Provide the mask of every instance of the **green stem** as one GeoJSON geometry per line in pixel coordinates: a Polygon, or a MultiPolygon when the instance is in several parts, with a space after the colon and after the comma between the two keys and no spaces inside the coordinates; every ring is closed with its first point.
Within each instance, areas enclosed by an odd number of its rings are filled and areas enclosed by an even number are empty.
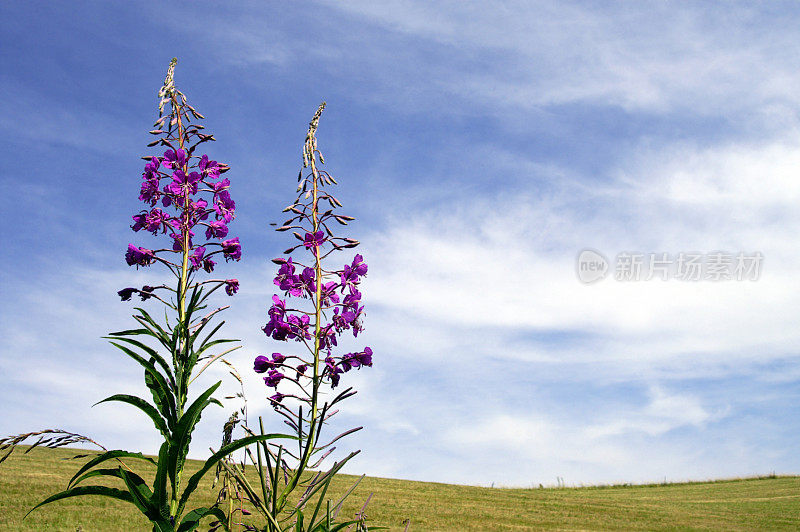
{"type": "MultiPolygon", "coordinates": [[[[178,360],[172,360],[176,367],[176,374],[179,378],[176,402],[178,421],[182,417],[188,392],[184,392],[185,383],[190,376],[184,373],[187,368],[183,366],[189,357],[189,325],[186,321],[186,294],[188,289],[189,271],[189,230],[188,226],[189,206],[189,190],[185,187],[182,218],[182,265],[178,293],[178,305],[180,336],[181,334],[178,356],[178,360]]],[[[170,515],[177,520],[178,498],[178,493],[181,482],[183,467],[179,466],[175,474],[175,488],[172,492],[170,503],[170,515]]],[[[176,114],[178,131],[179,149],[184,150],[184,140],[181,108],[174,93],[171,98],[173,110],[176,114]]],[[[188,156],[186,162],[181,169],[188,176],[188,156]]]]}

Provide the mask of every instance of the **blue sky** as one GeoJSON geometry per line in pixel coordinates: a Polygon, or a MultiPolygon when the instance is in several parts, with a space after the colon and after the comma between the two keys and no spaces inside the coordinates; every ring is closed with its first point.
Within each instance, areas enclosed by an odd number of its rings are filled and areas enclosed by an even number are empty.
{"type": "MultiPolygon", "coordinates": [[[[112,393],[142,391],[140,372],[99,337],[130,325],[130,304],[120,303],[115,290],[156,280],[159,270],[130,270],[122,259],[128,242],[147,243],[131,231],[148,131],[156,116],[157,94],[170,58],[179,57],[175,80],[218,139],[208,153],[227,163],[238,214],[231,231],[243,240],[243,260],[222,270],[243,284],[228,313],[229,334],[241,338],[245,348],[229,358],[246,374],[251,411],[280,426],[265,406],[268,389],[249,370],[254,356],[278,350],[260,331],[273,290],[271,259],[287,246],[287,239],[268,230],[292,197],[307,123],[320,101],[329,103],[317,135],[330,170],[340,182],[338,193],[371,270],[363,289],[367,311],[365,340],[375,351],[375,367],[347,378],[361,391],[338,416],[340,426],[366,426],[346,444],[363,450],[349,471],[391,477],[488,485],[580,484],[694,479],[800,471],[795,447],[800,426],[800,303],[798,289],[800,214],[800,56],[796,51],[800,11],[794,3],[416,2],[167,2],[4,2],[0,8],[0,136],[5,156],[0,171],[5,227],[0,248],[0,403],[4,405],[0,433],[9,434],[55,426],[88,434],[108,446],[156,452],[158,443],[148,421],[123,405],[90,405],[112,393]],[[575,277],[575,256],[587,247],[613,258],[619,252],[761,252],[765,260],[756,282],[614,281],[585,285],[575,277]]],[[[226,411],[206,416],[193,444],[196,458],[217,442],[226,411]]]]}

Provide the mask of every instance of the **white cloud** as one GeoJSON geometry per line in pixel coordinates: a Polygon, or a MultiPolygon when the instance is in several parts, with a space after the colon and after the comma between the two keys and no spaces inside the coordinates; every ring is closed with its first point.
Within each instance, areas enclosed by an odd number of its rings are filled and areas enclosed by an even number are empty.
{"type": "Polygon", "coordinates": [[[748,108],[774,117],[799,102],[792,88],[798,81],[796,60],[778,52],[792,45],[793,36],[789,22],[776,28],[770,17],[749,6],[727,6],[725,16],[698,3],[677,6],[624,4],[597,8],[576,3],[512,2],[489,4],[482,2],[423,2],[405,0],[377,4],[369,2],[326,3],[385,29],[429,44],[444,46],[454,54],[459,75],[449,72],[436,80],[447,90],[475,101],[490,101],[523,109],[532,105],[594,102],[636,110],[663,111],[686,108],[704,114],[748,108]],[[760,24],[770,25],[774,31],[757,31],[760,24]],[[753,102],[769,102],[754,109],[753,102]]]}
{"type": "MultiPolygon", "coordinates": [[[[423,331],[430,328],[433,345],[444,345],[436,329],[482,334],[499,328],[510,332],[559,330],[588,332],[600,337],[582,355],[591,359],[667,358],[693,352],[709,358],[750,350],[755,358],[783,357],[800,339],[791,324],[800,311],[790,288],[798,285],[794,274],[799,265],[793,237],[800,231],[800,218],[794,209],[799,191],[792,169],[798,167],[800,147],[796,141],[701,149],[668,147],[658,153],[645,153],[617,168],[615,180],[580,191],[568,182],[549,198],[539,199],[516,195],[417,212],[398,221],[385,231],[364,237],[372,267],[367,289],[372,301],[388,311],[385,329],[391,330],[399,312],[423,331]],[[579,283],[574,271],[576,254],[584,247],[596,247],[612,257],[619,252],[710,252],[720,250],[764,253],[762,277],[756,282],[618,282],[608,279],[590,287],[579,283]]],[[[502,349],[511,358],[514,350],[502,349]]]]}

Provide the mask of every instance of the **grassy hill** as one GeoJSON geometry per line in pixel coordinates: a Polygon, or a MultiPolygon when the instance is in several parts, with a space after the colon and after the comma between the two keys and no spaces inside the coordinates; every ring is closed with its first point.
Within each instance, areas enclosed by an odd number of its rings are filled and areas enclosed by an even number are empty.
{"type": "MultiPolygon", "coordinates": [[[[374,493],[367,512],[371,524],[388,526],[392,530],[403,530],[403,520],[410,518],[412,531],[453,530],[463,531],[518,530],[609,530],[800,530],[800,477],[773,477],[767,478],[659,485],[573,488],[519,489],[484,488],[377,478],[365,478],[344,509],[345,515],[354,515],[370,492],[374,493]]],[[[123,503],[100,497],[86,497],[57,502],[39,509],[22,522],[25,512],[45,497],[64,488],[80,462],[65,460],[76,453],[69,449],[36,449],[26,455],[18,451],[0,466],[0,531],[84,531],[150,531],[149,523],[123,503]]],[[[189,505],[208,505],[216,499],[209,476],[189,505]]],[[[343,476],[335,486],[338,493],[355,478],[343,476]]],[[[188,468],[193,471],[199,466],[194,461],[188,468]]]]}

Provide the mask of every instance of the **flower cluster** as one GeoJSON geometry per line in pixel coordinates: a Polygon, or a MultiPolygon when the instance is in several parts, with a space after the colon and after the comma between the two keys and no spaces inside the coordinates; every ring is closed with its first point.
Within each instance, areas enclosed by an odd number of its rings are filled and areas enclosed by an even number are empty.
{"type": "MultiPolygon", "coordinates": [[[[372,365],[372,351],[368,346],[360,353],[348,353],[338,357],[331,356],[331,348],[338,346],[337,337],[349,329],[355,338],[362,329],[361,320],[364,308],[361,304],[361,294],[358,287],[369,268],[358,253],[350,264],[346,264],[342,269],[331,273],[335,281],[316,283],[315,270],[306,266],[299,275],[292,258],[278,258],[273,261],[280,265],[273,283],[284,292],[285,299],[273,295],[273,305],[268,309],[269,320],[263,329],[264,333],[278,341],[296,340],[311,347],[314,334],[311,313],[286,308],[286,301],[291,297],[309,299],[316,302],[322,311],[330,311],[330,321],[320,323],[317,334],[317,347],[328,352],[321,376],[328,379],[333,388],[338,385],[340,374],[354,368],[372,365]],[[320,287],[320,298],[316,300],[317,283],[320,287]]],[[[304,375],[310,363],[299,357],[290,357],[299,361],[296,365],[288,364],[285,356],[275,352],[272,361],[263,356],[256,357],[254,369],[257,373],[270,372],[263,380],[269,387],[275,387],[285,375],[281,371],[292,370],[299,376],[304,375]]]]}
{"type": "MultiPolygon", "coordinates": [[[[307,175],[300,174],[297,199],[283,211],[294,215],[276,230],[281,231],[296,229],[294,236],[300,243],[284,252],[287,256],[272,259],[279,266],[273,283],[283,294],[274,294],[263,332],[276,341],[296,341],[304,346],[308,356],[288,356],[275,352],[270,359],[261,355],[254,360],[254,372],[266,374],[263,378],[268,387],[277,388],[282,381],[292,381],[303,391],[305,384],[312,383],[315,389],[320,382],[326,382],[333,388],[338,386],[342,374],[350,370],[372,365],[372,349],[366,346],[362,351],[336,355],[333,350],[339,346],[339,338],[349,330],[355,338],[363,329],[362,320],[364,313],[359,285],[369,270],[360,253],[338,270],[327,270],[322,264],[333,252],[357,246],[357,240],[335,236],[329,225],[333,220],[344,226],[354,218],[333,212],[341,203],[327,192],[324,187],[335,182],[327,172],[317,167],[317,160],[322,164],[322,156],[316,148],[315,132],[322,106],[312,121],[304,150],[304,167],[311,169],[307,175]],[[302,259],[290,255],[297,250],[304,253],[302,259]],[[330,208],[323,211],[319,206],[324,200],[330,208]]],[[[270,398],[275,407],[286,395],[277,393],[270,398]]],[[[300,399],[304,396],[292,396],[300,399]]]]}
{"type": "MultiPolygon", "coordinates": [[[[202,133],[203,126],[191,122],[189,112],[196,118],[203,118],[187,104],[180,113],[160,117],[154,125],[158,128],[150,133],[162,137],[150,145],[160,144],[168,148],[162,154],[148,158],[143,170],[139,198],[148,207],[133,216],[132,230],[136,232],[145,231],[155,235],[164,234],[171,240],[167,249],[150,249],[129,244],[125,257],[127,264],[139,268],[161,261],[178,277],[185,267],[190,273],[202,270],[211,274],[216,266],[215,255],[220,255],[227,261],[241,259],[241,246],[238,238],[229,238],[228,224],[234,219],[236,206],[229,192],[230,180],[221,176],[230,168],[226,165],[209,158],[207,154],[193,155],[198,144],[215,139],[211,135],[202,133]],[[205,236],[205,242],[194,243],[198,233],[205,236]]],[[[233,295],[238,289],[238,281],[234,279],[216,281],[223,284],[227,295],[233,295]]],[[[133,289],[123,289],[119,294],[123,300],[129,299],[133,289]]],[[[137,290],[140,295],[149,293],[137,290]]]]}
{"type": "MultiPolygon", "coordinates": [[[[151,206],[150,210],[144,210],[133,216],[134,224],[130,227],[135,231],[145,230],[155,235],[160,232],[169,235],[173,241],[172,250],[183,253],[184,240],[192,250],[191,267],[195,270],[202,268],[208,272],[212,272],[216,263],[209,256],[221,252],[227,260],[237,260],[241,256],[238,238],[214,242],[220,249],[207,254],[205,245],[194,246],[192,239],[195,235],[194,229],[199,225],[205,227],[206,240],[223,240],[228,234],[228,223],[235,217],[235,203],[229,193],[230,183],[228,179],[219,180],[220,172],[227,168],[203,155],[191,166],[185,150],[179,148],[165,151],[163,157],[153,156],[145,166],[139,199],[151,206]],[[163,207],[175,206],[178,212],[173,217],[154,205],[160,200],[163,207]],[[194,197],[203,192],[210,194],[211,204],[206,199],[194,197]]],[[[126,259],[130,265],[148,266],[154,259],[152,251],[130,245],[126,259]]]]}

